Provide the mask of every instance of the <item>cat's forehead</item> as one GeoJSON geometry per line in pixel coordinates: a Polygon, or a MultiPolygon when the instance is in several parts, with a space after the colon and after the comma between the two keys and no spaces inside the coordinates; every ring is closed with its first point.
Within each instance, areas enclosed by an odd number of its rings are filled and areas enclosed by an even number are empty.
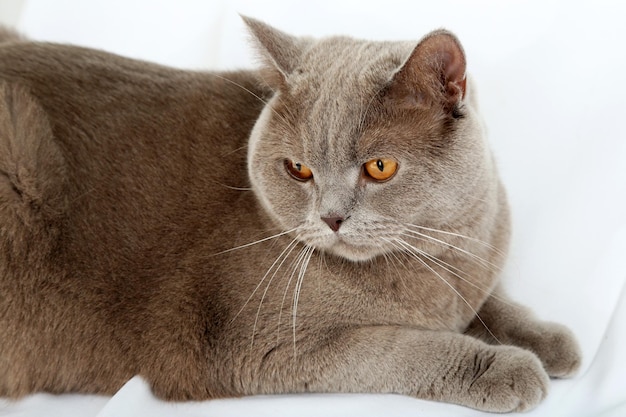
{"type": "Polygon", "coordinates": [[[376,90],[384,86],[401,66],[415,46],[415,42],[378,42],[359,40],[346,37],[331,37],[314,41],[303,54],[298,66],[290,78],[289,82],[294,88],[303,92],[307,87],[324,88],[334,91],[336,95],[341,93],[353,95],[371,95],[372,90],[376,90]]]}
{"type": "Polygon", "coordinates": [[[389,82],[415,46],[413,42],[370,42],[344,37],[333,37],[315,41],[302,55],[298,65],[288,77],[289,95],[288,105],[292,114],[296,106],[301,117],[297,124],[301,132],[301,144],[316,157],[323,155],[342,155],[348,159],[355,154],[356,138],[360,136],[366,114],[371,109],[372,101],[389,82]]]}

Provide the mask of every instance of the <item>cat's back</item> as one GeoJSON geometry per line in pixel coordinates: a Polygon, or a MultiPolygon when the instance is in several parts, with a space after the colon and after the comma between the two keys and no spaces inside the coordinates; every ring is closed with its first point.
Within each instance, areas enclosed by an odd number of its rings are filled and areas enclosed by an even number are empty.
{"type": "Polygon", "coordinates": [[[252,72],[206,73],[177,70],[78,47],[18,41],[0,35],[0,295],[0,351],[5,359],[0,369],[0,394],[14,396],[40,389],[112,392],[143,366],[141,350],[158,341],[141,338],[154,330],[155,317],[167,316],[174,297],[184,301],[189,288],[175,277],[184,270],[187,251],[223,250],[227,238],[219,226],[225,218],[240,215],[233,206],[251,207],[252,193],[240,191],[247,187],[246,142],[267,95],[252,72]],[[44,357],[62,357],[72,367],[60,372],[44,357]],[[96,369],[92,363],[105,363],[106,372],[96,369]],[[49,334],[52,328],[62,337],[49,334]]]}
{"type": "MultiPolygon", "coordinates": [[[[56,230],[60,256],[91,271],[138,267],[147,263],[145,257],[184,252],[194,241],[195,233],[210,233],[224,210],[241,196],[231,189],[247,187],[245,142],[263,104],[262,98],[265,94],[252,72],[208,73],[184,71],[124,58],[104,52],[72,46],[25,42],[0,43],[0,81],[3,93],[0,102],[4,115],[0,147],[0,168],[5,186],[0,192],[2,222],[17,225],[29,216],[39,217],[31,226],[56,230]]],[[[14,230],[8,238],[14,247],[17,241],[30,239],[14,230]]]]}
{"type": "MultiPolygon", "coordinates": [[[[229,147],[229,136],[241,138],[239,127],[249,131],[263,104],[261,97],[266,95],[253,73],[244,71],[219,73],[185,71],[127,58],[97,50],[67,45],[19,41],[0,44],[0,80],[24,87],[45,111],[56,140],[63,146],[71,146],[77,141],[76,132],[81,130],[99,144],[90,151],[113,146],[116,141],[146,146],[163,145],[175,135],[178,143],[192,139],[211,146],[229,147]],[[148,134],[158,130],[160,137],[148,134]],[[202,141],[197,137],[203,135],[202,141]]],[[[90,141],[85,141],[84,146],[90,146],[90,141]]]]}

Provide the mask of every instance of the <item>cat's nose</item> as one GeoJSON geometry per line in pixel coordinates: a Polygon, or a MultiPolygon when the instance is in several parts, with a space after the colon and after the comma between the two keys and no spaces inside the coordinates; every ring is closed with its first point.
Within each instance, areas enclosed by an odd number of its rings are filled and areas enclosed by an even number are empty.
{"type": "Polygon", "coordinates": [[[321,219],[335,232],[337,232],[346,218],[338,216],[323,217],[322,215],[321,219]]]}

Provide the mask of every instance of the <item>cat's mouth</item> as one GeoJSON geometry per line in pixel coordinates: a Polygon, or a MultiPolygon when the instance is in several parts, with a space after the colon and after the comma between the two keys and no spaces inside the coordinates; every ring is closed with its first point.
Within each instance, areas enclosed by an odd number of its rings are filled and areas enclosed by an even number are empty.
{"type": "Polygon", "coordinates": [[[312,242],[309,244],[324,252],[352,261],[357,262],[367,261],[372,259],[387,252],[384,242],[376,242],[379,244],[373,244],[368,242],[364,242],[362,237],[338,234],[334,234],[320,241],[312,242]]]}

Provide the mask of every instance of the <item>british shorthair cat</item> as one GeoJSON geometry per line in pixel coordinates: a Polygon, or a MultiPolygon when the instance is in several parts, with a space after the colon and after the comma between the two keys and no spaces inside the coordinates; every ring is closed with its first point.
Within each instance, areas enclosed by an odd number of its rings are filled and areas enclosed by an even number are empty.
{"type": "Polygon", "coordinates": [[[245,18],[264,62],[260,71],[196,72],[177,70],[80,47],[30,42],[3,31],[0,57],[0,396],[17,397],[39,391],[113,394],[133,375],[142,375],[157,396],[167,400],[198,400],[258,394],[319,392],[397,393],[497,412],[518,411],[534,407],[546,396],[550,377],[570,377],[580,365],[580,353],[572,333],[561,325],[541,321],[507,297],[498,283],[509,240],[509,209],[478,111],[474,86],[466,76],[466,57],[457,37],[443,29],[429,34],[418,42],[373,42],[341,37],[318,39],[293,37],[253,19],[245,18]]]}

